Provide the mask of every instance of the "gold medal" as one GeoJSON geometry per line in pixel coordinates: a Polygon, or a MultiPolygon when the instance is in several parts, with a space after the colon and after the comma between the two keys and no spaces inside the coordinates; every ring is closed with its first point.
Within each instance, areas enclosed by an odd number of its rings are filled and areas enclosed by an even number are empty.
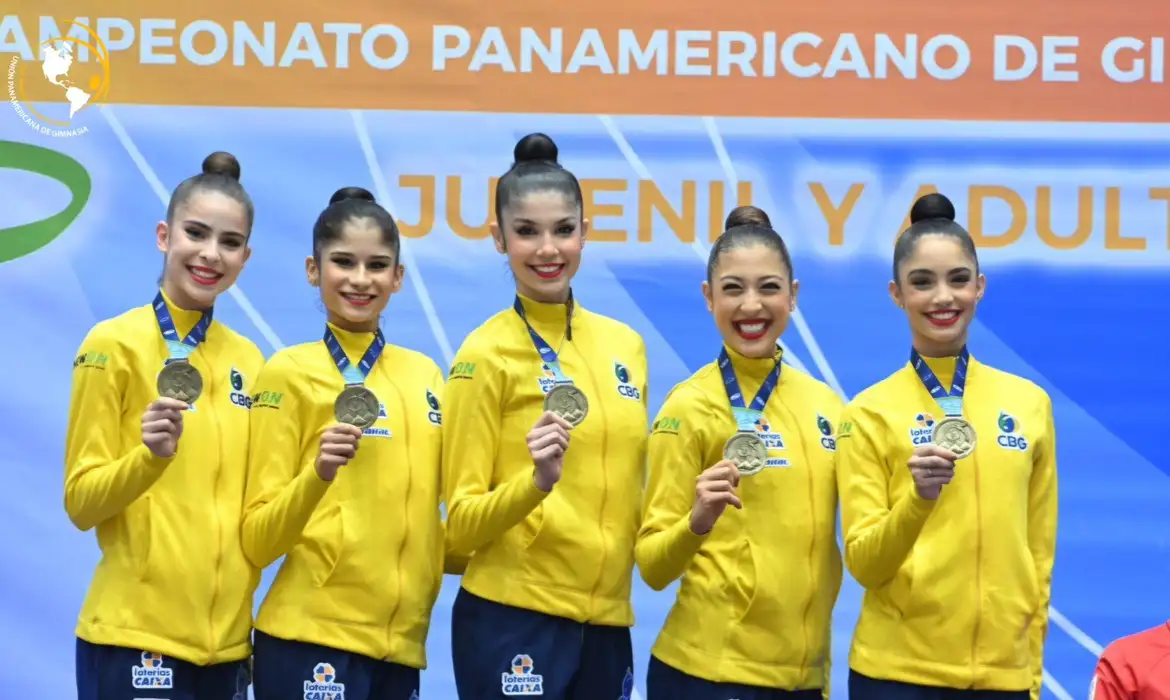
{"type": "Polygon", "coordinates": [[[372,426],[379,417],[380,407],[376,395],[369,389],[361,385],[349,385],[340,393],[335,402],[334,407],[335,418],[341,423],[353,425],[363,430],[372,426]]]}
{"type": "Polygon", "coordinates": [[[976,434],[972,425],[960,416],[947,416],[934,425],[932,433],[932,443],[952,452],[960,459],[967,457],[973,452],[976,441],[976,434]]]}
{"type": "Polygon", "coordinates": [[[191,405],[200,397],[203,387],[203,380],[198,370],[186,360],[172,362],[164,366],[157,377],[156,386],[159,396],[178,400],[191,405]]]}
{"type": "Polygon", "coordinates": [[[724,459],[732,461],[741,475],[748,476],[758,473],[763,470],[767,463],[768,453],[767,447],[762,438],[753,432],[744,431],[737,433],[726,441],[723,452],[724,459]]]}
{"type": "Polygon", "coordinates": [[[560,384],[553,387],[546,395],[544,401],[544,410],[549,411],[561,417],[573,427],[580,425],[585,419],[588,413],[588,401],[584,393],[572,384],[560,384]]]}

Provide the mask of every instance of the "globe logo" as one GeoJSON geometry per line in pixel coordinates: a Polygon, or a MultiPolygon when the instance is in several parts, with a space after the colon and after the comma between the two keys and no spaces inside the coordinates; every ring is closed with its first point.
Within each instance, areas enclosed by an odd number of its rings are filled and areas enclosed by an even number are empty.
{"type": "Polygon", "coordinates": [[[47,39],[40,46],[39,63],[23,60],[18,56],[13,56],[7,70],[9,99],[17,113],[27,125],[45,135],[62,137],[79,135],[88,132],[88,127],[76,124],[76,117],[85,110],[105,100],[110,88],[110,68],[109,51],[100,37],[86,26],[73,21],[64,36],[47,39]]]}

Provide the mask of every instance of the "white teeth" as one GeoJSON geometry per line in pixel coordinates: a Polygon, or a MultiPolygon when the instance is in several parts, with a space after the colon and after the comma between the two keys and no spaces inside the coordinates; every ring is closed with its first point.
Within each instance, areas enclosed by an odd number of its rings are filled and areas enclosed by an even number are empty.
{"type": "Polygon", "coordinates": [[[766,324],[762,322],[756,323],[742,323],[738,324],[742,332],[749,334],[754,334],[762,332],[765,328],[766,324]]]}
{"type": "Polygon", "coordinates": [[[372,295],[348,294],[343,294],[344,297],[348,299],[360,301],[368,301],[373,299],[375,297],[372,295]]]}
{"type": "Polygon", "coordinates": [[[929,314],[932,318],[940,319],[944,320],[953,318],[959,316],[959,311],[955,310],[949,310],[943,311],[933,312],[929,314]]]}
{"type": "Polygon", "coordinates": [[[193,268],[189,270],[193,273],[192,274],[203,279],[213,280],[217,279],[219,275],[217,273],[204,271],[193,268]]]}
{"type": "Polygon", "coordinates": [[[553,265],[534,266],[538,272],[547,273],[552,273],[557,271],[562,267],[558,263],[553,265]]]}

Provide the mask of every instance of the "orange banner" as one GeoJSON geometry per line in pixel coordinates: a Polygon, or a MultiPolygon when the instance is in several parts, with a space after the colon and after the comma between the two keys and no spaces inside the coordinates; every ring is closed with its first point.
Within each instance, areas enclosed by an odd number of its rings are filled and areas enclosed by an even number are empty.
{"type": "Polygon", "coordinates": [[[11,98],[22,101],[59,100],[60,87],[43,79],[38,46],[61,35],[74,40],[74,71],[106,64],[88,79],[96,100],[129,104],[728,116],[1043,121],[1158,122],[1170,120],[1170,94],[1165,87],[1166,38],[1150,34],[1170,27],[1170,9],[1156,0],[1128,3],[1002,0],[956,3],[934,0],[791,2],[748,0],[713,4],[707,0],[592,0],[581,4],[543,0],[414,0],[392,3],[358,0],[337,4],[315,0],[206,0],[193,4],[111,0],[53,0],[53,17],[38,14],[44,0],[16,0],[0,27],[11,98]]]}

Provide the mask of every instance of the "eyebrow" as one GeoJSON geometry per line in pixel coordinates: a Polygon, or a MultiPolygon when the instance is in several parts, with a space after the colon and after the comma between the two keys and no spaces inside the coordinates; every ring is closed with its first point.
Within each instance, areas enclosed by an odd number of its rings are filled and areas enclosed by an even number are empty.
{"type": "MultiPolygon", "coordinates": [[[[906,275],[921,274],[935,274],[933,270],[921,268],[917,268],[909,271],[906,275]]],[[[971,272],[972,268],[965,266],[953,268],[946,274],[950,274],[958,272],[971,272]]]]}
{"type": "MultiPolygon", "coordinates": [[[[783,282],[785,278],[780,275],[767,275],[759,279],[762,281],[776,281],[783,282]]],[[[744,282],[741,277],[734,275],[726,275],[721,277],[720,276],[720,281],[729,281],[744,282]]]]}
{"type": "MultiPolygon", "coordinates": [[[[357,254],[347,250],[341,249],[332,251],[328,254],[331,256],[358,257],[357,254]]],[[[394,256],[390,254],[384,254],[381,253],[369,256],[369,260],[379,260],[392,261],[394,260],[394,256]]]]}
{"type": "MultiPolygon", "coordinates": [[[[213,231],[211,227],[201,221],[192,219],[187,219],[182,222],[184,228],[194,228],[210,234],[213,231]]],[[[244,233],[228,230],[223,232],[224,235],[233,235],[242,237],[246,237],[244,233]]]]}
{"type": "MultiPolygon", "coordinates": [[[[512,221],[517,224],[528,224],[535,225],[539,222],[529,219],[525,218],[517,218],[512,221]]],[[[574,221],[573,217],[565,217],[556,222],[557,224],[570,223],[574,221]]]]}

